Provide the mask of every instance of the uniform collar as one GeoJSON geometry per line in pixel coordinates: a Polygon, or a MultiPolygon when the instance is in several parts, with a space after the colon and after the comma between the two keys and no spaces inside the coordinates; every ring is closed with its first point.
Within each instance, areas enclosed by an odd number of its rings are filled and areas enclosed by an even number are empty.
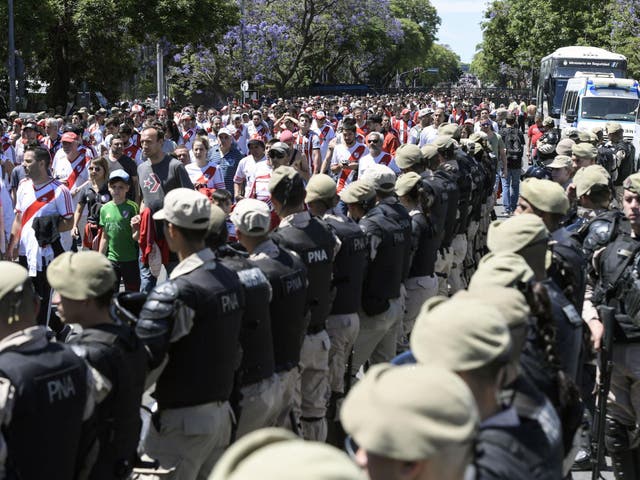
{"type": "Polygon", "coordinates": [[[310,221],[311,217],[308,211],[300,211],[302,212],[297,212],[289,215],[281,220],[279,227],[284,227],[290,225],[296,227],[302,227],[306,225],[310,221]]]}
{"type": "Polygon", "coordinates": [[[45,347],[48,342],[46,326],[33,326],[14,333],[0,341],[0,352],[12,350],[24,352],[41,349],[45,347]]]}
{"type": "Polygon", "coordinates": [[[190,255],[179,263],[170,274],[170,280],[188,274],[208,262],[215,260],[216,256],[210,248],[205,248],[190,255]]]}
{"type": "Polygon", "coordinates": [[[275,243],[271,239],[267,239],[267,240],[258,245],[250,255],[249,258],[254,259],[258,257],[266,256],[270,258],[276,257],[279,253],[279,249],[275,243]]]}

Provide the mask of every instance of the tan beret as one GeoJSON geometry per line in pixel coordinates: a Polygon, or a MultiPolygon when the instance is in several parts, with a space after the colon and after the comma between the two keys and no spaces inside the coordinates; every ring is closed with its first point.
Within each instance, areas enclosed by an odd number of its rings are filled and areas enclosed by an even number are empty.
{"type": "Polygon", "coordinates": [[[557,155],[553,160],[553,161],[548,164],[547,167],[552,168],[573,168],[573,162],[571,157],[566,155],[557,155]]]}
{"type": "Polygon", "coordinates": [[[640,195],[640,173],[636,173],[629,176],[624,180],[623,185],[624,189],[628,190],[637,195],[640,195]]]}
{"type": "Polygon", "coordinates": [[[229,447],[217,463],[213,471],[209,476],[208,480],[298,480],[302,478],[312,480],[365,480],[366,476],[362,472],[348,456],[336,448],[317,442],[305,441],[283,429],[267,428],[255,431],[243,437],[229,447]]]}
{"type": "Polygon", "coordinates": [[[458,298],[434,304],[429,302],[424,304],[417,318],[410,340],[411,349],[416,359],[421,363],[438,366],[458,372],[473,370],[488,364],[497,358],[508,355],[510,347],[510,338],[505,319],[498,308],[486,302],[475,299],[466,299],[458,298]]]}
{"type": "Polygon", "coordinates": [[[520,186],[520,196],[527,201],[534,207],[542,212],[546,212],[565,215],[569,209],[569,199],[564,189],[557,183],[546,179],[528,178],[523,181],[520,186]]]}
{"type": "Polygon", "coordinates": [[[483,288],[490,286],[512,287],[518,283],[527,283],[534,278],[534,273],[523,257],[515,253],[507,252],[489,253],[480,260],[478,267],[471,278],[468,289],[482,291],[483,288]]]}
{"type": "Polygon", "coordinates": [[[493,305],[497,306],[504,318],[509,329],[519,328],[527,323],[527,319],[530,314],[530,308],[523,294],[515,288],[498,286],[489,286],[478,288],[476,283],[476,288],[459,291],[453,298],[459,297],[464,298],[468,296],[493,305]]]}
{"type": "Polygon", "coordinates": [[[555,125],[553,118],[549,117],[545,117],[542,123],[542,125],[546,127],[555,125]]]}
{"type": "Polygon", "coordinates": [[[572,148],[572,154],[578,158],[591,160],[595,159],[597,155],[597,148],[589,143],[577,143],[572,148]]]}
{"type": "Polygon", "coordinates": [[[403,144],[398,147],[396,151],[395,160],[396,163],[400,169],[405,169],[410,168],[415,165],[423,163],[423,157],[422,153],[420,149],[417,145],[411,144],[403,144]]]}
{"type": "Polygon", "coordinates": [[[581,130],[582,131],[578,131],[578,138],[581,143],[591,143],[595,141],[597,141],[597,137],[592,132],[581,130]]]}
{"type": "Polygon", "coordinates": [[[298,175],[299,175],[295,169],[289,166],[280,166],[271,173],[271,177],[268,186],[268,190],[272,193],[280,182],[284,179],[292,180],[298,175]]]}
{"type": "Polygon", "coordinates": [[[359,203],[365,201],[373,199],[375,196],[375,189],[371,182],[363,179],[360,179],[347,185],[339,194],[340,199],[347,204],[359,203]]]}
{"type": "Polygon", "coordinates": [[[56,290],[62,297],[80,301],[95,298],[115,289],[116,275],[110,261],[103,255],[95,251],[84,251],[76,253],[66,251],[54,259],[49,265],[46,272],[47,279],[52,288],[56,290]]]}
{"type": "Polygon", "coordinates": [[[491,252],[510,252],[514,253],[533,243],[547,239],[549,234],[541,218],[532,214],[527,213],[511,217],[506,220],[497,220],[491,223],[487,235],[487,246],[491,252]]]}
{"type": "Polygon", "coordinates": [[[326,199],[331,200],[336,196],[336,183],[331,177],[325,174],[316,174],[311,177],[308,182],[306,188],[306,196],[305,200],[308,204],[313,201],[326,199]]]}
{"type": "Polygon", "coordinates": [[[592,132],[597,135],[601,133],[603,133],[604,130],[602,126],[601,125],[597,125],[591,128],[591,132],[592,132]]]}
{"type": "Polygon", "coordinates": [[[428,145],[424,145],[421,149],[421,152],[425,161],[430,161],[436,158],[438,154],[438,150],[437,147],[432,144],[426,144],[428,145]]]}
{"type": "Polygon", "coordinates": [[[608,187],[610,178],[609,173],[600,165],[592,165],[580,169],[574,174],[573,182],[576,188],[576,194],[579,199],[583,195],[588,194],[595,185],[600,185],[608,187]]]}
{"type": "Polygon", "coordinates": [[[421,177],[418,173],[414,172],[410,172],[400,176],[396,182],[395,189],[397,196],[403,196],[410,192],[421,179],[421,177]]]}
{"type": "Polygon", "coordinates": [[[267,234],[270,229],[271,217],[270,208],[265,202],[255,199],[242,199],[236,205],[230,216],[232,222],[239,231],[248,236],[262,236],[267,234]]]}
{"type": "Polygon", "coordinates": [[[340,416],[344,428],[361,448],[377,455],[397,460],[412,461],[425,460],[436,457],[449,447],[464,444],[471,444],[478,428],[478,416],[473,395],[465,383],[459,376],[445,368],[433,365],[413,365],[393,366],[389,364],[380,364],[372,366],[351,391],[344,402],[340,416]]]}

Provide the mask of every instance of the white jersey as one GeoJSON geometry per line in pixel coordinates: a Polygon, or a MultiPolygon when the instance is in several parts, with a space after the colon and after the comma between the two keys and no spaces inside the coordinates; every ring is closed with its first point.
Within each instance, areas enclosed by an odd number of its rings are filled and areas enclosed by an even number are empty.
{"type": "Polygon", "coordinates": [[[400,170],[396,164],[395,159],[387,152],[382,151],[375,157],[372,156],[371,152],[361,158],[359,162],[358,169],[358,178],[362,178],[367,169],[376,164],[382,164],[387,166],[393,170],[396,174],[400,173],[400,170]]]}
{"type": "MultiPolygon", "coordinates": [[[[351,147],[347,147],[343,142],[335,147],[331,161],[331,165],[355,163],[359,163],[360,159],[369,153],[368,149],[363,143],[355,142],[351,147]]],[[[343,168],[339,174],[337,182],[337,193],[339,193],[344,187],[352,182],[355,178],[356,170],[354,170],[343,168]]]]}
{"type": "Polygon", "coordinates": [[[234,182],[240,184],[246,182],[244,197],[249,198],[254,198],[266,202],[271,208],[270,194],[268,187],[269,182],[271,177],[272,167],[268,164],[266,156],[256,162],[252,156],[247,156],[240,161],[234,177],[234,182]]]}
{"type": "MultiPolygon", "coordinates": [[[[54,253],[52,247],[48,245],[42,247],[39,245],[32,227],[34,218],[52,215],[59,215],[66,219],[73,216],[73,205],[71,196],[67,187],[55,179],[51,179],[46,183],[36,188],[31,179],[25,178],[20,183],[17,190],[15,211],[22,215],[22,221],[19,244],[19,254],[26,256],[30,276],[36,276],[36,272],[40,271],[54,259],[54,253]]],[[[69,250],[71,243],[70,231],[61,234],[61,243],[64,249],[69,250]]]]}
{"type": "Polygon", "coordinates": [[[333,128],[329,123],[330,122],[325,122],[322,128],[316,126],[312,128],[318,136],[320,142],[320,146],[321,162],[325,159],[328,150],[329,144],[334,137],[335,139],[335,132],[333,128]]]}
{"type": "Polygon", "coordinates": [[[196,164],[198,163],[191,163],[184,166],[189,176],[192,183],[196,186],[204,187],[212,189],[224,189],[225,185],[221,170],[217,168],[215,164],[210,162],[201,167],[196,164]]]}
{"type": "Polygon", "coordinates": [[[424,128],[421,132],[420,136],[419,147],[429,144],[433,143],[433,142],[438,135],[438,129],[432,125],[424,128]]]}
{"type": "Polygon", "coordinates": [[[236,144],[237,149],[244,155],[248,155],[248,149],[247,144],[249,137],[248,129],[245,124],[241,124],[240,127],[235,127],[230,125],[228,128],[233,132],[232,137],[236,144]]]}

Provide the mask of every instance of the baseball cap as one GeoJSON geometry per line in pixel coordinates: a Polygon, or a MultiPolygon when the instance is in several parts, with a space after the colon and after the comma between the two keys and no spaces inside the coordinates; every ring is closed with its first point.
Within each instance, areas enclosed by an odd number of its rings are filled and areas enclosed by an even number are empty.
{"type": "Polygon", "coordinates": [[[481,259],[476,270],[469,283],[469,290],[481,290],[489,286],[497,286],[510,287],[514,286],[518,283],[527,283],[534,278],[534,272],[522,256],[512,252],[490,252],[481,259]]]}
{"type": "Polygon", "coordinates": [[[175,225],[186,229],[199,230],[205,230],[209,228],[210,217],[211,213],[211,203],[208,198],[195,190],[184,188],[177,188],[172,190],[165,196],[164,201],[163,208],[153,215],[153,219],[158,220],[164,220],[175,225]]]}
{"type": "Polygon", "coordinates": [[[433,114],[433,110],[432,110],[428,108],[424,108],[419,111],[418,116],[421,118],[433,114]]]}
{"type": "Polygon", "coordinates": [[[286,430],[279,428],[263,428],[246,435],[230,446],[216,464],[215,468],[207,479],[212,480],[298,480],[302,478],[306,480],[366,480],[366,476],[345,453],[331,446],[319,442],[305,441],[286,430]]]}
{"type": "Polygon", "coordinates": [[[541,211],[565,215],[570,208],[568,196],[562,186],[555,182],[546,179],[528,178],[523,181],[520,186],[520,196],[529,202],[532,206],[541,211]]]}
{"type": "Polygon", "coordinates": [[[564,138],[558,142],[555,149],[557,154],[559,155],[572,156],[572,149],[575,143],[572,139],[568,138],[564,138]]]}
{"type": "Polygon", "coordinates": [[[308,203],[318,200],[322,200],[326,199],[331,200],[336,196],[336,183],[331,177],[325,174],[316,174],[311,177],[306,186],[306,195],[305,202],[308,203]]]}
{"type": "Polygon", "coordinates": [[[280,155],[285,156],[289,154],[290,150],[290,148],[286,143],[282,142],[275,142],[270,148],[269,152],[278,152],[280,155]]]}
{"type": "Polygon", "coordinates": [[[632,192],[636,194],[640,194],[640,173],[636,173],[629,176],[624,180],[623,184],[623,188],[632,192]]]}
{"type": "Polygon", "coordinates": [[[293,134],[290,130],[285,130],[283,131],[282,131],[279,138],[280,142],[288,142],[293,140],[294,139],[293,134]]]}
{"type": "Polygon", "coordinates": [[[231,220],[238,230],[244,234],[250,236],[260,236],[265,235],[269,232],[271,219],[271,215],[269,207],[265,202],[255,199],[242,199],[235,206],[230,216],[231,220]]]}
{"type": "Polygon", "coordinates": [[[576,188],[576,194],[579,199],[583,195],[588,194],[594,186],[601,185],[608,188],[610,177],[607,171],[600,165],[592,165],[580,169],[574,174],[573,182],[576,188]]]}
{"type": "Polygon", "coordinates": [[[434,297],[425,302],[417,318],[410,340],[411,350],[419,363],[441,367],[457,372],[470,371],[486,365],[501,357],[507,358],[511,345],[510,337],[505,318],[497,307],[477,298],[463,298],[455,296],[448,300],[441,297],[434,297]]]}
{"type": "Polygon", "coordinates": [[[401,115],[403,115],[411,113],[411,111],[409,109],[405,108],[401,111],[401,115]]]}
{"type": "Polygon", "coordinates": [[[271,173],[271,177],[268,186],[268,190],[272,193],[281,181],[286,178],[292,180],[299,175],[295,169],[289,166],[280,166],[271,173]]]}
{"type": "Polygon", "coordinates": [[[46,272],[47,279],[52,288],[58,292],[61,296],[73,300],[84,300],[98,297],[110,291],[115,289],[116,275],[110,261],[103,254],[88,250],[76,253],[70,252],[64,252],[53,260],[49,265],[46,272]]]}
{"type": "Polygon", "coordinates": [[[129,175],[125,170],[121,169],[117,169],[113,171],[109,174],[108,182],[109,181],[110,182],[116,180],[122,180],[127,183],[129,183],[130,179],[129,175]]]}
{"type": "Polygon", "coordinates": [[[375,196],[375,188],[371,182],[362,178],[349,184],[344,188],[343,188],[339,194],[340,199],[347,204],[357,203],[373,199],[375,196]]]}
{"type": "Polygon", "coordinates": [[[597,148],[589,143],[576,143],[572,148],[572,154],[581,159],[587,159],[591,160],[595,159],[597,155],[597,148]]]}
{"type": "Polygon", "coordinates": [[[320,110],[316,112],[315,117],[318,118],[325,118],[326,116],[325,112],[321,110],[320,110]]]}
{"type": "Polygon", "coordinates": [[[225,135],[231,136],[233,135],[231,131],[226,127],[222,127],[218,132],[218,137],[222,134],[227,134],[225,135]]]}
{"type": "Polygon", "coordinates": [[[423,162],[423,157],[422,153],[420,149],[417,145],[411,144],[402,144],[397,148],[396,152],[395,161],[399,168],[406,169],[423,162]]]}
{"type": "Polygon", "coordinates": [[[426,365],[403,365],[379,364],[371,367],[350,392],[343,404],[340,415],[345,431],[349,433],[358,445],[366,451],[387,458],[408,461],[427,460],[437,456],[452,446],[466,444],[470,447],[477,431],[479,419],[473,395],[463,380],[456,374],[440,366],[426,365]]]}
{"type": "Polygon", "coordinates": [[[607,122],[606,126],[607,132],[608,134],[615,133],[619,131],[624,130],[623,129],[622,125],[618,122],[607,122]]]}
{"type": "Polygon", "coordinates": [[[38,129],[38,127],[36,123],[32,121],[29,121],[24,125],[23,130],[30,129],[37,131],[38,129]]]}
{"type": "Polygon", "coordinates": [[[362,178],[370,181],[375,189],[375,190],[385,192],[391,192],[395,189],[396,176],[395,172],[390,168],[385,165],[379,164],[374,164],[365,171],[362,178]]]}
{"type": "Polygon", "coordinates": [[[547,167],[552,168],[573,168],[573,162],[570,156],[562,155],[557,155],[552,162],[547,165],[547,167]]]}
{"type": "Polygon", "coordinates": [[[78,139],[78,135],[72,132],[66,132],[61,136],[61,140],[64,144],[64,142],[68,142],[69,143],[78,141],[79,137],[78,139]]]}
{"type": "Polygon", "coordinates": [[[395,187],[396,194],[399,196],[403,196],[410,192],[421,179],[421,177],[418,173],[414,172],[409,172],[402,175],[397,179],[395,187]]]}
{"type": "Polygon", "coordinates": [[[542,219],[536,215],[526,213],[511,217],[506,220],[498,220],[494,221],[490,224],[487,236],[487,246],[491,252],[510,252],[515,253],[521,250],[525,247],[533,243],[546,240],[549,235],[542,219]]]}
{"type": "Polygon", "coordinates": [[[28,277],[28,273],[26,269],[17,263],[8,261],[0,261],[0,301],[9,293],[15,291],[24,284],[28,277]]]}

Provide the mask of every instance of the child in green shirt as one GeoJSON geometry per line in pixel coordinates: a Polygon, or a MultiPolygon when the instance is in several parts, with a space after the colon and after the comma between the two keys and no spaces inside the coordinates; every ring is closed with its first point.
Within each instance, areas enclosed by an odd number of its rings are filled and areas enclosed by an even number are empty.
{"type": "Polygon", "coordinates": [[[132,237],[131,220],[138,212],[138,205],[132,201],[127,199],[127,193],[130,187],[130,177],[123,169],[113,170],[109,176],[108,185],[112,200],[101,206],[99,224],[104,231],[100,243],[100,252],[106,255],[111,262],[115,270],[117,278],[116,285],[118,291],[121,278],[127,291],[139,291],[140,283],[140,278],[138,260],[138,244],[132,237]]]}

